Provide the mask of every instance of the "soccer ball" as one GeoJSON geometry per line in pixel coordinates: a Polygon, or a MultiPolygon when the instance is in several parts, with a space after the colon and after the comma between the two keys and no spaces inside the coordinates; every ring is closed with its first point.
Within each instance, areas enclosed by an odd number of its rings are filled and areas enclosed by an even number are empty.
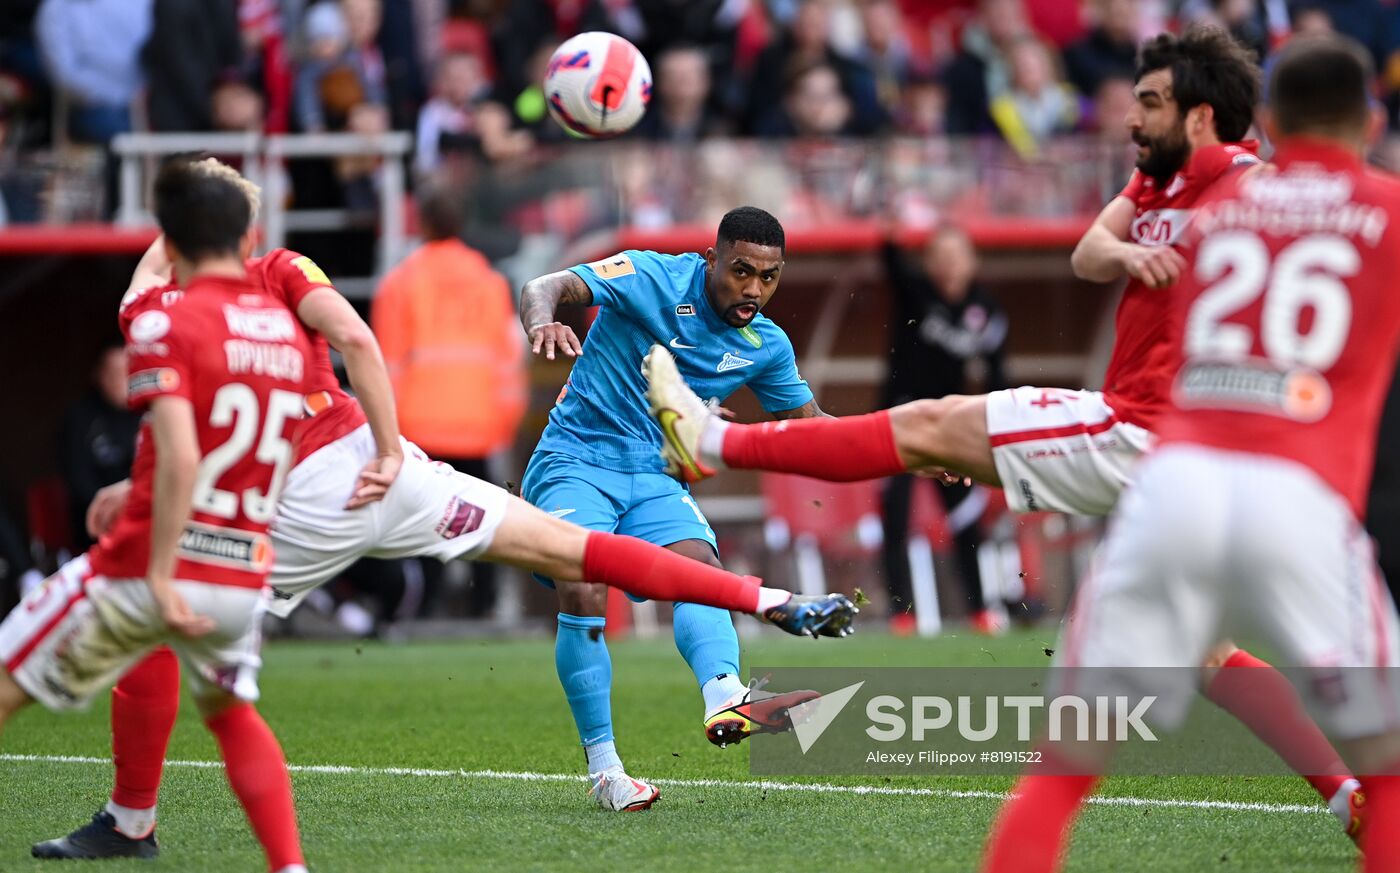
{"type": "Polygon", "coordinates": [[[546,70],[543,86],[549,112],[567,132],[580,138],[596,139],[617,136],[631,129],[642,118],[651,95],[652,75],[647,61],[631,43],[622,37],[606,32],[586,32],[570,38],[553,53],[546,70]]]}

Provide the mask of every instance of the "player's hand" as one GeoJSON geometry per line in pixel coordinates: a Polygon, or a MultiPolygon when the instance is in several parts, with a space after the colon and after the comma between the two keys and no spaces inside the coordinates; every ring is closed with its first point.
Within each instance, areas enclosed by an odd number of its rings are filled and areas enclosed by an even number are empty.
{"type": "Polygon", "coordinates": [[[402,467],[403,457],[401,453],[380,455],[366,465],[360,472],[357,478],[355,491],[346,505],[346,509],[353,510],[383,499],[402,467]]]}
{"type": "Polygon", "coordinates": [[[88,508],[85,521],[87,532],[94,540],[98,539],[108,531],[122,510],[132,487],[132,481],[128,478],[102,488],[95,495],[88,508]]]}
{"type": "Polygon", "coordinates": [[[1185,258],[1171,245],[1153,246],[1145,246],[1129,243],[1124,256],[1124,268],[1128,275],[1151,288],[1164,288],[1174,284],[1179,280],[1186,266],[1185,258]]]}
{"type": "Polygon", "coordinates": [[[195,613],[169,580],[147,580],[162,617],[168,627],[184,637],[194,638],[206,635],[217,627],[213,618],[195,613]]]}
{"type": "Polygon", "coordinates": [[[554,360],[556,349],[570,357],[576,357],[582,353],[581,343],[571,328],[559,322],[552,322],[534,328],[528,333],[533,353],[538,355],[543,351],[547,360],[554,360]]]}
{"type": "Polygon", "coordinates": [[[971,477],[959,474],[942,467],[930,466],[932,467],[919,468],[912,471],[915,475],[925,478],[930,478],[946,486],[961,484],[969,487],[974,483],[971,477]]]}

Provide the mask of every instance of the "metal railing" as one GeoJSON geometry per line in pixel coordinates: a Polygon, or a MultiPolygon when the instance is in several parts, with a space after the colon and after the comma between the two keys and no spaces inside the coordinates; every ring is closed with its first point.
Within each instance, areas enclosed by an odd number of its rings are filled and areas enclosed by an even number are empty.
{"type": "Polygon", "coordinates": [[[262,251],[285,246],[288,232],[338,231],[356,226],[356,214],[349,209],[296,209],[285,167],[288,160],[325,158],[373,157],[382,159],[376,171],[378,202],[378,235],[374,277],[337,277],[337,287],[350,296],[369,297],[376,279],[406,255],[407,238],[404,206],[407,184],[403,160],[412,147],[412,135],[401,131],[369,136],[344,133],[264,136],[256,133],[130,133],[117,136],[111,146],[120,163],[116,223],[123,226],[140,226],[155,223],[148,208],[150,183],[161,158],[188,152],[201,152],[234,160],[246,177],[262,188],[262,207],[258,220],[262,234],[262,251]]]}

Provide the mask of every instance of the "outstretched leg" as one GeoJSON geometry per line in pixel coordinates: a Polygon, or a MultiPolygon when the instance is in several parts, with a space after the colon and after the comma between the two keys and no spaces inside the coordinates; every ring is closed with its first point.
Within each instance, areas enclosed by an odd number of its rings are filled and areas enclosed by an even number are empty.
{"type": "Polygon", "coordinates": [[[662,452],[674,474],[688,481],[703,479],[724,467],[765,470],[798,474],[831,481],[854,481],[884,477],[912,470],[946,469],[992,485],[1000,485],[987,432],[984,396],[951,396],[933,400],[919,400],[890,409],[859,416],[794,420],[748,425],[729,423],[714,415],[684,381],[668,351],[658,345],[646,357],[649,402],[664,435],[662,452]]]}

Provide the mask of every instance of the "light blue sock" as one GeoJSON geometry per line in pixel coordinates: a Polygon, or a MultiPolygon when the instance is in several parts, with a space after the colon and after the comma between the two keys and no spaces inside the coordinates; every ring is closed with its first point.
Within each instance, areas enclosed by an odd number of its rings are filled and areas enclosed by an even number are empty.
{"type": "Polygon", "coordinates": [[[605,626],[604,617],[575,616],[559,612],[556,640],[556,668],[588,758],[589,773],[596,773],[613,766],[622,766],[615,752],[610,706],[612,671],[610,657],[602,632],[605,626]]]}
{"type": "Polygon", "coordinates": [[[731,688],[743,688],[739,675],[739,642],[729,612],[719,608],[689,603],[675,603],[673,613],[673,630],[676,647],[687,662],[705,694],[707,710],[717,704],[710,699],[721,693],[720,700],[732,693],[731,688]],[[726,682],[711,683],[717,676],[726,675],[726,682]]]}

